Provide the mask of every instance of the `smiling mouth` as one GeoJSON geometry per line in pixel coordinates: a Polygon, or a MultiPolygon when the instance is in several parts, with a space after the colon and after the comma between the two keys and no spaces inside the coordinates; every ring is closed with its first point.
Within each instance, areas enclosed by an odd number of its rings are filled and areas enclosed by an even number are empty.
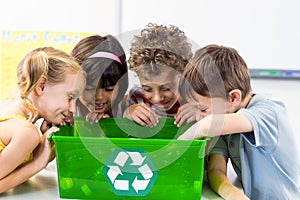
{"type": "Polygon", "coordinates": [[[153,104],[156,108],[161,109],[166,109],[168,107],[168,103],[164,103],[162,104],[153,104]]]}
{"type": "Polygon", "coordinates": [[[61,113],[63,117],[63,121],[68,121],[72,120],[73,116],[73,112],[69,111],[66,115],[66,113],[61,113]]]}
{"type": "Polygon", "coordinates": [[[63,117],[62,120],[65,120],[68,116],[66,114],[62,113],[61,113],[63,117]]]}
{"type": "Polygon", "coordinates": [[[107,103],[97,103],[99,104],[95,104],[95,110],[100,110],[104,108],[106,104],[107,103]]]}

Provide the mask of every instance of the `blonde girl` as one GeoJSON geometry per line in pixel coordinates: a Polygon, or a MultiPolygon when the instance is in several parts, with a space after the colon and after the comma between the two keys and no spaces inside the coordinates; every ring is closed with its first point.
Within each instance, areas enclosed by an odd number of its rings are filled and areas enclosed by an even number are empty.
{"type": "Polygon", "coordinates": [[[85,76],[79,65],[74,59],[64,52],[50,47],[36,49],[27,54],[20,63],[17,70],[18,76],[18,83],[19,93],[17,98],[8,100],[0,101],[0,193],[4,192],[24,182],[44,168],[54,158],[52,145],[48,142],[47,137],[52,133],[58,131],[57,127],[53,126],[42,135],[40,135],[38,129],[34,124],[39,118],[43,118],[49,122],[57,125],[63,124],[70,112],[74,112],[74,103],[76,99],[81,93],[85,85],[85,76]]]}

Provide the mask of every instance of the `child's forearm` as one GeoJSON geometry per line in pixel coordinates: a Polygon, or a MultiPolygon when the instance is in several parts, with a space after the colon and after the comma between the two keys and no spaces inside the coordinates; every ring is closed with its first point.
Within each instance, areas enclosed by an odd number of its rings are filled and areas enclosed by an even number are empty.
{"type": "Polygon", "coordinates": [[[208,121],[209,117],[207,117],[199,121],[194,124],[188,129],[180,136],[177,138],[180,140],[191,140],[198,139],[202,138],[206,136],[210,136],[212,135],[208,135],[209,125],[211,124],[205,122],[208,121]]]}
{"type": "Polygon", "coordinates": [[[0,193],[2,193],[16,186],[21,184],[26,181],[31,177],[44,168],[35,163],[36,162],[32,160],[24,165],[19,167],[16,169],[11,173],[5,177],[0,180],[0,193]]]}
{"type": "Polygon", "coordinates": [[[236,187],[232,184],[224,173],[224,172],[216,170],[217,171],[210,171],[208,174],[209,186],[210,184],[211,188],[223,198],[227,200],[234,200],[238,199],[241,200],[248,199],[245,195],[240,189],[236,187]]]}
{"type": "Polygon", "coordinates": [[[0,193],[4,192],[24,182],[39,172],[46,167],[49,162],[49,161],[53,160],[54,157],[53,152],[54,154],[54,149],[50,142],[48,141],[48,137],[53,133],[58,131],[60,129],[56,127],[52,127],[46,131],[41,137],[39,144],[35,148],[33,152],[33,159],[19,166],[6,176],[4,178],[0,179],[0,193]]]}
{"type": "Polygon", "coordinates": [[[235,133],[239,133],[243,132],[244,133],[248,132],[253,131],[252,125],[249,119],[242,115],[240,114],[233,113],[229,114],[216,114],[207,116],[196,123],[192,126],[184,133],[177,139],[188,140],[199,139],[207,136],[210,137],[214,137],[218,136],[231,134],[235,133]]]}
{"type": "Polygon", "coordinates": [[[248,199],[241,190],[234,186],[227,177],[227,166],[228,158],[225,156],[221,154],[212,154],[209,158],[207,174],[208,176],[208,181],[211,188],[222,197],[225,199],[230,199],[234,200],[236,199],[240,199],[245,200],[243,199],[248,199]]]}
{"type": "Polygon", "coordinates": [[[218,194],[224,198],[226,200],[237,200],[235,199],[244,200],[249,200],[249,199],[240,189],[236,187],[231,183],[223,182],[222,185],[220,185],[218,192],[218,194]]]}
{"type": "Polygon", "coordinates": [[[227,178],[223,171],[217,170],[208,170],[208,181],[211,188],[217,193],[224,198],[227,194],[229,192],[230,186],[227,182],[227,178]]]}

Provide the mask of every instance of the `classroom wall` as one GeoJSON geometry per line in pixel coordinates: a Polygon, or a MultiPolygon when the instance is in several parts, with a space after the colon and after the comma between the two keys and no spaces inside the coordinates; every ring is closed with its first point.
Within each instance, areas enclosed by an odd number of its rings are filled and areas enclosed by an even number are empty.
{"type": "Polygon", "coordinates": [[[119,0],[102,1],[96,0],[83,1],[79,0],[54,0],[50,1],[28,0],[25,1],[19,0],[0,1],[0,99],[3,99],[15,96],[16,92],[16,71],[17,65],[27,52],[35,48],[43,46],[52,46],[68,52],[75,46],[78,41],[87,36],[98,33],[103,34],[116,34],[119,30],[119,15],[120,5],[119,0]]]}
{"type": "MultiPolygon", "coordinates": [[[[131,0],[122,2],[122,16],[121,29],[123,33],[132,32],[142,28],[149,22],[155,22],[159,24],[173,24],[179,26],[186,34],[194,45],[194,50],[204,45],[213,43],[230,46],[236,48],[243,57],[247,63],[249,68],[267,69],[300,70],[299,48],[300,42],[300,26],[297,26],[300,15],[300,1],[294,0],[242,0],[194,0],[176,1],[176,3],[172,0],[152,0],[147,2],[138,0],[131,0]]],[[[295,131],[300,133],[298,128],[300,112],[300,107],[298,104],[300,97],[300,79],[296,80],[282,79],[252,79],[253,92],[266,94],[270,97],[284,101],[287,107],[291,125],[295,131]]]]}
{"type": "Polygon", "coordinates": [[[153,22],[176,25],[185,31],[186,35],[200,46],[215,43],[236,48],[248,63],[249,68],[270,69],[287,69],[300,70],[300,61],[298,57],[300,41],[300,26],[297,25],[300,17],[300,1],[296,0],[211,0],[186,0],[182,1],[164,0],[152,0],[147,2],[139,0],[132,0],[128,1],[123,1],[122,10],[122,31],[124,32],[143,27],[149,22],[153,22]]]}

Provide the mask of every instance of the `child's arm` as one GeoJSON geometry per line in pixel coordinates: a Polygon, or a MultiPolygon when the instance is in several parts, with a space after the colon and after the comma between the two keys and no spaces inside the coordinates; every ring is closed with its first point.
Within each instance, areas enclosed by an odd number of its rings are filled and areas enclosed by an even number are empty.
{"type": "Polygon", "coordinates": [[[226,135],[236,133],[245,133],[253,131],[252,125],[249,119],[243,115],[235,113],[231,113],[229,114],[213,114],[206,117],[202,119],[189,128],[186,132],[181,135],[178,139],[184,140],[188,140],[199,139],[207,136],[212,137],[213,137],[221,135],[226,135]]]}
{"type": "MultiPolygon", "coordinates": [[[[57,127],[52,127],[42,136],[41,140],[38,145],[34,150],[33,155],[33,160],[21,165],[13,167],[15,169],[13,171],[0,179],[0,193],[4,192],[24,182],[44,168],[46,167],[49,161],[53,160],[54,156],[54,149],[50,144],[47,139],[50,134],[59,130],[58,129],[57,127]]],[[[22,149],[15,149],[15,155],[18,151],[22,151],[22,149]]],[[[13,159],[12,155],[10,158],[13,159]]],[[[26,145],[25,143],[22,145],[26,145]]]]}
{"type": "Polygon", "coordinates": [[[28,122],[23,122],[23,124],[19,124],[16,126],[15,124],[8,122],[6,127],[5,132],[10,133],[12,136],[9,142],[0,154],[0,180],[4,178],[19,166],[28,156],[39,143],[40,137],[36,127],[28,122]]]}
{"type": "Polygon", "coordinates": [[[123,117],[127,118],[134,121],[143,126],[146,126],[151,127],[156,126],[159,120],[159,116],[148,106],[144,103],[137,103],[139,104],[134,104],[127,107],[123,114],[123,117]]]}
{"type": "Polygon", "coordinates": [[[209,159],[208,166],[208,172],[207,170],[208,176],[208,181],[211,188],[223,198],[227,200],[235,200],[237,199],[242,200],[246,199],[245,200],[249,199],[242,191],[233,185],[227,177],[227,159],[224,155],[218,154],[212,154],[209,159]]]}

